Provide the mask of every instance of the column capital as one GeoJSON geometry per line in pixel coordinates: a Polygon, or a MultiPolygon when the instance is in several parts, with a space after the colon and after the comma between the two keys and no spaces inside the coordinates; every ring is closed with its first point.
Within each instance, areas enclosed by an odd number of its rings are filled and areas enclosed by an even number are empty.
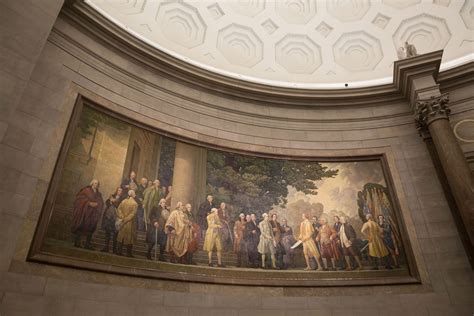
{"type": "Polygon", "coordinates": [[[450,114],[450,110],[448,106],[449,98],[449,93],[443,93],[443,94],[432,96],[428,98],[424,99],[418,99],[416,100],[414,112],[415,112],[415,120],[417,124],[417,128],[421,135],[426,134],[429,125],[434,121],[438,119],[448,119],[448,115],[450,114]]]}

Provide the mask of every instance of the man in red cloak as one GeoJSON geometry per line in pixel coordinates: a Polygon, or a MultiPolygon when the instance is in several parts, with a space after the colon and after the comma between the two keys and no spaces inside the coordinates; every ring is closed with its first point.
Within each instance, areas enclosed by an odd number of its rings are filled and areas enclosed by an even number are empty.
{"type": "Polygon", "coordinates": [[[101,216],[104,203],[99,188],[100,185],[98,180],[94,179],[89,185],[83,188],[77,193],[73,208],[72,221],[72,228],[71,230],[74,235],[74,247],[81,247],[81,236],[86,235],[86,242],[84,246],[85,249],[94,250],[91,244],[92,236],[95,230],[100,217],[101,216]]]}

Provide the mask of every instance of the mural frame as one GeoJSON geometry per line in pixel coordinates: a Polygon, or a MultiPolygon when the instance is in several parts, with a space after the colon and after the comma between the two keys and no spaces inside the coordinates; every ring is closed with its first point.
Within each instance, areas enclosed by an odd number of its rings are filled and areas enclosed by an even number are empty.
{"type": "Polygon", "coordinates": [[[26,260],[32,262],[54,265],[78,269],[155,279],[218,284],[258,286],[299,287],[354,286],[375,285],[388,285],[421,284],[421,278],[395,186],[386,153],[334,157],[316,156],[296,156],[280,155],[229,148],[186,138],[145,124],[110,109],[78,93],[62,142],[61,146],[41,209],[40,214],[26,260]],[[240,271],[236,270],[201,267],[154,262],[148,262],[140,267],[134,267],[125,263],[136,262],[135,259],[121,258],[120,262],[112,264],[95,260],[94,256],[86,258],[77,258],[61,254],[55,254],[41,248],[43,244],[51,216],[61,174],[72,139],[74,131],[77,126],[84,107],[88,107],[134,126],[189,144],[222,151],[268,158],[326,162],[380,161],[383,173],[393,206],[394,216],[399,227],[408,267],[408,275],[394,276],[386,276],[383,271],[370,271],[370,275],[346,278],[337,276],[337,272],[328,272],[316,273],[301,271],[292,271],[288,273],[277,271],[251,271],[248,276],[242,276],[240,271]],[[163,269],[164,265],[172,266],[172,269],[163,269]]]}

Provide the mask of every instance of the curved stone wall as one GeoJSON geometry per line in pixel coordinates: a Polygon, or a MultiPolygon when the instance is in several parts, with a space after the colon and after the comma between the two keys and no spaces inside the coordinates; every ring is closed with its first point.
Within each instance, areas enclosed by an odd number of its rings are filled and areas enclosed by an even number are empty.
{"type": "MultiPolygon", "coordinates": [[[[409,103],[401,95],[387,94],[365,104],[360,97],[354,105],[318,104],[311,106],[279,103],[233,96],[178,81],[168,75],[151,68],[101,41],[63,15],[57,19],[40,55],[30,58],[31,74],[22,78],[23,82],[1,92],[10,102],[2,119],[1,147],[2,195],[4,199],[0,229],[1,313],[7,315],[26,313],[50,315],[115,314],[225,315],[342,314],[376,315],[380,314],[407,315],[449,314],[470,315],[474,310],[472,298],[474,294],[473,273],[427,147],[418,135],[409,103]],[[230,286],[164,281],[130,277],[37,264],[25,261],[72,110],[78,93],[103,106],[166,132],[181,139],[222,148],[287,156],[311,156],[320,157],[383,154],[387,156],[422,280],[422,285],[324,288],[230,286]]],[[[441,89],[450,92],[454,124],[460,120],[474,116],[471,81],[459,86],[446,78],[446,86],[441,80],[441,89]]],[[[473,150],[470,144],[462,144],[466,153],[473,150]]],[[[57,18],[52,13],[47,20],[51,23],[57,18]]],[[[21,8],[16,11],[21,16],[21,8]]]]}

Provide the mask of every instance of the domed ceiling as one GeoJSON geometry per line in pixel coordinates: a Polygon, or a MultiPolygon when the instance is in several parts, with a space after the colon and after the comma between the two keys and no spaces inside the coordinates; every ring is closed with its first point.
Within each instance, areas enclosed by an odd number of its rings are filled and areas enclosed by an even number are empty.
{"type": "Polygon", "coordinates": [[[106,17],[142,40],[171,55],[203,68],[228,76],[270,85],[313,89],[318,88],[340,88],[349,82],[349,88],[392,83],[393,62],[397,59],[397,50],[406,41],[415,46],[419,54],[444,49],[442,70],[474,60],[474,0],[371,0],[284,0],[278,1],[260,0],[196,1],[120,0],[85,0],[88,4],[106,17]]]}

